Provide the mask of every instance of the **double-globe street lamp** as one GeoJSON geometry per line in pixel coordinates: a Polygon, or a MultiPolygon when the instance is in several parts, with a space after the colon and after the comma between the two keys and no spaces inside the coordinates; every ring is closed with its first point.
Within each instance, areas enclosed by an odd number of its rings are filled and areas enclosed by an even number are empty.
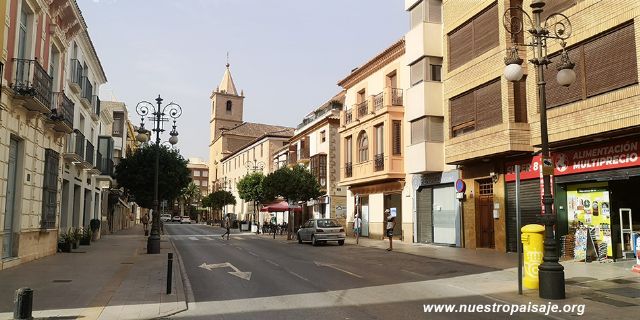
{"type": "MultiPolygon", "coordinates": [[[[253,160],[250,160],[245,163],[245,167],[247,168],[247,174],[248,174],[250,170],[253,174],[254,173],[259,171],[262,172],[265,166],[264,162],[258,160],[254,158],[253,160]]],[[[254,199],[253,216],[253,220],[255,224],[259,227],[259,224],[258,218],[256,210],[256,202],[254,199]]],[[[258,229],[257,233],[259,233],[259,228],[258,229]]]]}
{"type": "Polygon", "coordinates": [[[162,107],[162,103],[163,99],[159,96],[155,99],[157,106],[147,101],[141,101],[136,106],[136,111],[141,117],[141,124],[138,130],[137,140],[145,144],[149,139],[149,135],[144,126],[145,117],[152,122],[153,128],[150,130],[156,133],[155,147],[156,145],[154,179],[154,190],[153,211],[151,232],[147,242],[147,254],[160,254],[160,223],[158,193],[159,161],[160,147],[161,143],[160,138],[160,133],[165,131],[163,124],[173,118],[173,125],[168,142],[172,145],[178,144],[178,133],[176,129],[176,119],[182,114],[182,110],[180,106],[172,102],[162,107]]]}
{"type": "Polygon", "coordinates": [[[556,81],[563,86],[569,86],[575,81],[576,76],[573,70],[574,64],[570,60],[566,50],[566,40],[570,37],[572,29],[570,21],[565,15],[558,13],[551,13],[543,22],[541,18],[545,2],[541,0],[532,0],[530,5],[533,14],[533,18],[520,7],[511,7],[506,10],[503,16],[503,24],[505,28],[512,36],[512,47],[509,55],[505,59],[506,66],[504,72],[505,78],[510,81],[521,81],[523,74],[521,65],[523,61],[518,55],[517,35],[525,32],[525,22],[530,27],[526,30],[531,36],[530,42],[521,44],[532,48],[533,58],[529,60],[536,68],[539,109],[540,115],[543,186],[543,195],[542,199],[544,214],[540,217],[545,226],[543,261],[539,266],[539,297],[547,299],[565,299],[565,289],[564,268],[559,262],[556,243],[554,237],[554,227],[557,220],[553,210],[553,198],[551,192],[550,176],[553,172],[553,162],[550,157],[547,124],[545,82],[543,69],[551,62],[547,55],[547,40],[551,39],[559,42],[562,48],[556,81]]]}

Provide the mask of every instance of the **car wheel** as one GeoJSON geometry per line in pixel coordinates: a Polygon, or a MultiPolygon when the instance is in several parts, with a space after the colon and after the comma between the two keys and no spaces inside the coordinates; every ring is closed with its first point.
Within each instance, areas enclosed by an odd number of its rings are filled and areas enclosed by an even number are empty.
{"type": "Polygon", "coordinates": [[[314,246],[318,246],[319,243],[318,242],[316,239],[315,235],[313,235],[311,241],[312,241],[312,245],[314,246]]]}
{"type": "Polygon", "coordinates": [[[345,242],[345,240],[338,240],[338,245],[343,246],[345,242]]]}
{"type": "Polygon", "coordinates": [[[302,244],[302,241],[300,233],[298,231],[297,235],[298,243],[301,244],[302,244]]]}

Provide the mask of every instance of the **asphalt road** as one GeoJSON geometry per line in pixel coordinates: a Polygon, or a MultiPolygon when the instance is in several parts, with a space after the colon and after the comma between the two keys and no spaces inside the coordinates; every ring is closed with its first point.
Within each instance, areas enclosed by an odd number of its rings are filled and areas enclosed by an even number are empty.
{"type": "MultiPolygon", "coordinates": [[[[440,303],[455,304],[477,304],[490,305],[502,303],[489,297],[476,294],[464,288],[465,281],[473,281],[474,277],[494,270],[478,266],[351,245],[328,244],[317,247],[265,236],[232,233],[230,240],[220,239],[223,229],[200,225],[183,225],[166,223],[165,228],[176,248],[184,266],[188,280],[189,310],[171,318],[204,319],[497,319],[508,318],[506,313],[425,313],[423,305],[440,303]]],[[[538,314],[525,314],[514,317],[522,319],[544,319],[538,314]]]]}

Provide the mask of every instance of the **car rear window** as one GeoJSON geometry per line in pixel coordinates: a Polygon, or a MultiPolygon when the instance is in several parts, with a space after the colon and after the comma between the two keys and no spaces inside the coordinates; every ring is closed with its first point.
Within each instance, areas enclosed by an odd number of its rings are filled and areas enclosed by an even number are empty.
{"type": "Polygon", "coordinates": [[[317,226],[321,228],[327,228],[336,227],[340,227],[340,225],[336,220],[326,219],[319,219],[321,220],[317,220],[317,226]]]}

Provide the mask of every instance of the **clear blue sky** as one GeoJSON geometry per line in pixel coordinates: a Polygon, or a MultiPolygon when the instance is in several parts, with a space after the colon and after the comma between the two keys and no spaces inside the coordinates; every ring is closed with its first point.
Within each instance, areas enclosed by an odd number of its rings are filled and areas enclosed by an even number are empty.
{"type": "Polygon", "coordinates": [[[219,83],[224,72],[227,50],[230,55],[231,70],[237,89],[245,92],[244,121],[294,126],[301,122],[303,117],[340,90],[336,83],[351,71],[402,37],[409,27],[408,16],[403,9],[403,0],[324,0],[320,1],[298,0],[78,0],[109,83],[101,88],[101,98],[110,98],[112,94],[129,106],[129,118],[138,125],[139,119],[133,107],[141,100],[152,100],[160,93],[166,102],[173,101],[183,106],[183,115],[178,119],[179,147],[183,156],[208,159],[210,102],[209,98],[212,91],[219,83]]]}

